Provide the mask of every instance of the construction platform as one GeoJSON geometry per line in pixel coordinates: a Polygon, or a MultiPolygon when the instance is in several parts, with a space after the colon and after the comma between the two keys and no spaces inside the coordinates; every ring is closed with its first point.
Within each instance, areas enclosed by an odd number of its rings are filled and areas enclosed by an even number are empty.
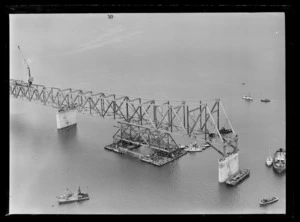
{"type": "Polygon", "coordinates": [[[138,159],[144,162],[157,166],[162,166],[175,160],[183,156],[187,153],[184,149],[180,149],[176,150],[169,154],[164,152],[155,150],[154,152],[149,155],[145,155],[137,152],[134,152],[133,149],[141,147],[141,145],[131,145],[127,146],[125,145],[121,146],[117,143],[113,143],[111,144],[104,147],[104,148],[111,151],[121,154],[126,154],[138,159]]]}

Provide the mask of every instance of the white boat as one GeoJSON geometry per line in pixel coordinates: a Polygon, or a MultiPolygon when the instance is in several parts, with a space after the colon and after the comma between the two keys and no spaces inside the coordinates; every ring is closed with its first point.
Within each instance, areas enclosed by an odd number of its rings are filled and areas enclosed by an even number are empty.
{"type": "Polygon", "coordinates": [[[201,152],[203,149],[199,147],[189,147],[184,149],[186,150],[184,151],[191,152],[201,152]]]}
{"type": "Polygon", "coordinates": [[[250,92],[249,95],[245,96],[244,96],[241,98],[248,101],[252,101],[254,99],[250,96],[250,92]]]}
{"type": "Polygon", "coordinates": [[[278,199],[277,197],[272,197],[270,198],[265,198],[260,201],[260,206],[264,206],[275,202],[279,200],[278,199]]]}
{"type": "Polygon", "coordinates": [[[198,146],[196,142],[192,143],[194,144],[191,144],[186,148],[183,150],[190,152],[200,152],[204,150],[210,146],[209,144],[205,144],[198,146]]]}
{"type": "Polygon", "coordinates": [[[184,149],[188,147],[187,146],[179,144],[178,144],[180,149],[184,149]]]}
{"type": "Polygon", "coordinates": [[[268,156],[266,160],[266,164],[267,166],[271,166],[273,163],[273,158],[270,156],[268,156]]]}
{"type": "Polygon", "coordinates": [[[242,99],[249,100],[253,100],[253,98],[249,96],[243,96],[242,99]]]}

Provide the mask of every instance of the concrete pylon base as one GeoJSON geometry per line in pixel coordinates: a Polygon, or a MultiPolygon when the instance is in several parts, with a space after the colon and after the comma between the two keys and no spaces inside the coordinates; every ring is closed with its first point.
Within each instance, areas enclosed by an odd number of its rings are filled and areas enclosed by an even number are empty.
{"type": "Polygon", "coordinates": [[[61,129],[72,126],[77,124],[76,115],[76,110],[66,110],[64,111],[58,111],[56,114],[57,129],[61,129]]]}
{"type": "Polygon", "coordinates": [[[219,166],[218,171],[219,169],[218,179],[220,183],[226,182],[227,179],[231,176],[235,174],[239,171],[239,155],[238,153],[234,153],[224,158],[220,158],[218,164],[219,166]]]}

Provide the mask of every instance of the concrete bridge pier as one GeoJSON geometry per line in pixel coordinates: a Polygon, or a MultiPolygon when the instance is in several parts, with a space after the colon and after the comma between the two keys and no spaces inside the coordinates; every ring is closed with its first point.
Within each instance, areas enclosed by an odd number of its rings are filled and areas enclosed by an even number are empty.
{"type": "Polygon", "coordinates": [[[63,129],[68,127],[75,126],[77,124],[76,113],[76,109],[59,109],[56,114],[57,129],[63,129]]]}
{"type": "Polygon", "coordinates": [[[237,153],[236,153],[229,155],[230,156],[220,158],[218,162],[219,167],[218,170],[219,170],[218,175],[218,179],[220,183],[222,183],[226,181],[229,177],[235,174],[239,171],[239,154],[237,153]]]}

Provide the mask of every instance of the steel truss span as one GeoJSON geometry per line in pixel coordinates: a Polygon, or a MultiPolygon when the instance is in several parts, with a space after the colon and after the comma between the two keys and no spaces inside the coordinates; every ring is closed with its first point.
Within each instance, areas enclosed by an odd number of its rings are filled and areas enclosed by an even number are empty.
{"type": "MultiPolygon", "coordinates": [[[[119,126],[126,133],[123,129],[127,123],[127,127],[136,130],[141,133],[147,131],[151,136],[155,129],[165,135],[163,142],[165,138],[173,138],[166,135],[180,135],[203,143],[208,142],[220,153],[226,157],[230,151],[228,149],[233,149],[233,152],[237,151],[238,137],[229,120],[220,100],[221,99],[207,100],[199,100],[198,102],[180,101],[170,101],[154,100],[139,98],[135,98],[106,93],[98,93],[77,89],[61,89],[54,87],[46,87],[42,85],[34,84],[30,86],[22,81],[18,80],[10,79],[10,85],[9,89],[11,97],[48,106],[51,106],[58,109],[63,108],[75,108],[78,113],[101,117],[120,121],[119,126]],[[222,133],[222,127],[232,132],[226,134],[222,133]]],[[[150,145],[157,148],[157,146],[151,140],[150,145]]]]}
{"type": "Polygon", "coordinates": [[[125,122],[122,122],[118,121],[118,126],[114,126],[119,129],[117,131],[113,137],[115,143],[118,141],[122,141],[131,143],[139,145],[143,145],[163,152],[170,153],[180,148],[173,138],[170,133],[165,131],[153,128],[143,126],[129,123],[125,122]]]}

